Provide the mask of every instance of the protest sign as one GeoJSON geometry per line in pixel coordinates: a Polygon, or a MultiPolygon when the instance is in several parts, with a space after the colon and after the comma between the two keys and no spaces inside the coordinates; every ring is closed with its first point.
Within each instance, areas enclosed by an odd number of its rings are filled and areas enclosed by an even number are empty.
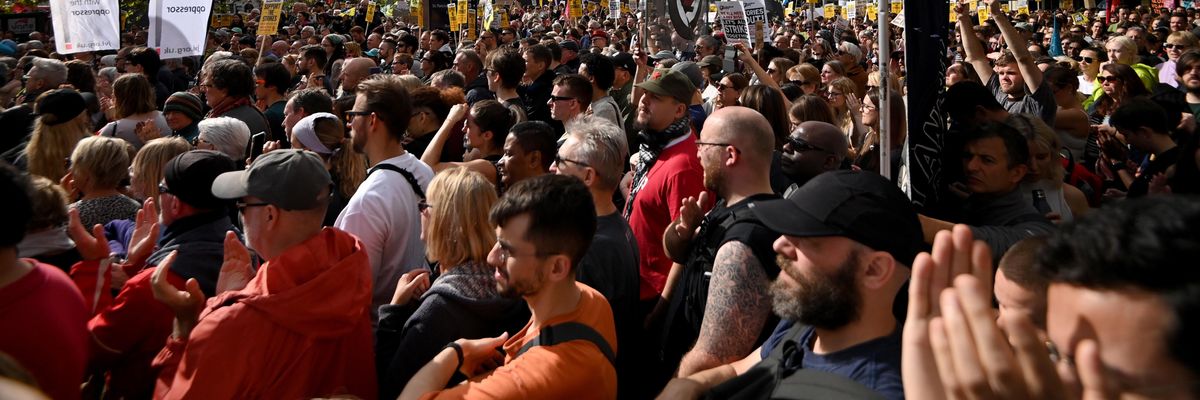
{"type": "Polygon", "coordinates": [[[374,22],[377,6],[374,1],[370,1],[367,6],[366,11],[365,19],[368,24],[374,22]]]}
{"type": "Polygon", "coordinates": [[[736,43],[741,43],[750,48],[751,46],[749,33],[742,1],[719,1],[716,2],[718,9],[718,18],[726,36],[726,40],[731,44],[736,43]]]}
{"type": "Polygon", "coordinates": [[[621,10],[622,2],[619,0],[611,0],[608,2],[609,8],[609,12],[608,17],[612,19],[620,18],[621,14],[621,10]]]}
{"type": "Polygon", "coordinates": [[[189,1],[193,4],[186,4],[182,1],[172,1],[167,5],[168,0],[150,0],[148,12],[149,26],[147,43],[157,51],[161,59],[170,59],[204,54],[206,35],[206,23],[209,18],[212,3],[208,1],[189,1]]]}
{"type": "Polygon", "coordinates": [[[52,16],[51,21],[55,33],[56,51],[61,54],[67,54],[90,51],[119,49],[120,43],[120,27],[119,10],[117,0],[50,0],[52,16]]]}
{"type": "Polygon", "coordinates": [[[749,33],[752,37],[756,34],[754,28],[753,29],[755,22],[763,22],[766,26],[767,18],[767,14],[765,2],[762,0],[743,0],[743,9],[746,19],[747,26],[750,28],[749,33]]]}
{"type": "Polygon", "coordinates": [[[583,13],[583,7],[582,0],[569,0],[568,15],[568,19],[577,19],[582,17],[583,13]]]}
{"type": "Polygon", "coordinates": [[[836,14],[836,5],[832,4],[826,4],[823,8],[824,18],[827,20],[832,19],[836,14]]]}
{"type": "Polygon", "coordinates": [[[262,6],[262,10],[259,22],[258,32],[264,34],[273,34],[278,32],[282,13],[283,0],[264,0],[262,6]]]}

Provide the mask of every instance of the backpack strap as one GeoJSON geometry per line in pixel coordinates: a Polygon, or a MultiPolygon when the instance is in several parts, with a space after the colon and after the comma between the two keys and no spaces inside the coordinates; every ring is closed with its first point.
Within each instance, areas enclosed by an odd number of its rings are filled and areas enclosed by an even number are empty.
{"type": "Polygon", "coordinates": [[[576,322],[568,322],[559,324],[543,327],[536,338],[528,342],[517,352],[516,357],[518,357],[534,347],[539,346],[549,346],[577,340],[585,340],[593,343],[602,352],[609,362],[615,366],[615,353],[601,334],[589,326],[576,322]]]}
{"type": "Polygon", "coordinates": [[[401,174],[408,182],[417,196],[422,200],[426,200],[426,196],[414,175],[409,171],[394,165],[385,163],[379,163],[370,169],[367,175],[379,170],[387,170],[401,174]]]}

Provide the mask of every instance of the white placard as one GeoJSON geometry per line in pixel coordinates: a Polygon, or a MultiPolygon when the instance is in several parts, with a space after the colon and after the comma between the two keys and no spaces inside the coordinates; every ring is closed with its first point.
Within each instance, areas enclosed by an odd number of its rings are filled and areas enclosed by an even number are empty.
{"type": "Polygon", "coordinates": [[[204,54],[208,21],[211,13],[211,2],[200,0],[150,0],[148,13],[150,24],[148,34],[148,46],[156,49],[162,59],[170,59],[204,54]]]}
{"type": "Polygon", "coordinates": [[[752,43],[750,39],[750,29],[742,2],[738,1],[716,1],[718,9],[718,17],[721,23],[722,29],[726,36],[726,40],[730,43],[743,43],[748,49],[752,49],[752,43]]]}
{"type": "MultiPolygon", "coordinates": [[[[120,45],[119,34],[119,9],[117,0],[50,0],[52,25],[55,33],[56,51],[61,54],[69,54],[82,52],[118,49],[120,45]]],[[[207,26],[207,21],[203,21],[203,26],[207,26]]]]}
{"type": "MultiPolygon", "coordinates": [[[[767,21],[767,12],[764,0],[744,0],[743,5],[749,36],[753,41],[757,37],[755,30],[755,23],[759,21],[763,22],[764,31],[769,29],[769,24],[767,21]]],[[[764,34],[764,40],[769,42],[772,35],[764,34]]]]}

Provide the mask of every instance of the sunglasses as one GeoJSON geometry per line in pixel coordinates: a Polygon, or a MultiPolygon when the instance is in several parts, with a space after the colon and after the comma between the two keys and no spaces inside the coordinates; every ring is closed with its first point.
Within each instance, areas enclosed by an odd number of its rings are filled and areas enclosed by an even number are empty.
{"type": "Polygon", "coordinates": [[[575,100],[575,97],[557,96],[551,95],[551,100],[554,101],[562,101],[575,100]]]}
{"type": "Polygon", "coordinates": [[[1181,44],[1163,43],[1163,48],[1167,50],[1171,50],[1177,48],[1181,49],[1181,50],[1185,48],[1185,46],[1181,44]]]}
{"type": "Polygon", "coordinates": [[[801,138],[792,136],[788,136],[788,146],[795,152],[818,151],[825,152],[829,152],[821,147],[815,146],[801,138]]]}
{"type": "Polygon", "coordinates": [[[1111,82],[1115,83],[1120,82],[1121,79],[1119,77],[1111,76],[1099,76],[1096,78],[1099,83],[1111,82]]]}
{"type": "Polygon", "coordinates": [[[1087,57],[1079,56],[1080,57],[1075,57],[1076,61],[1089,64],[1095,62],[1095,59],[1091,57],[1087,57]]]}

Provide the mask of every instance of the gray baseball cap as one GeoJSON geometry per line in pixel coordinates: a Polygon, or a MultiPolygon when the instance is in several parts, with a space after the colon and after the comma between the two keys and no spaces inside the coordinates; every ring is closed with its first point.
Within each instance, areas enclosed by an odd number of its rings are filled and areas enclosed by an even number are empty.
{"type": "Polygon", "coordinates": [[[248,196],[256,197],[268,203],[286,210],[310,210],[322,206],[330,195],[332,182],[323,160],[315,153],[303,150],[290,149],[272,151],[258,157],[247,170],[223,173],[213,181],[212,192],[216,197],[226,199],[236,199],[248,196]]]}

